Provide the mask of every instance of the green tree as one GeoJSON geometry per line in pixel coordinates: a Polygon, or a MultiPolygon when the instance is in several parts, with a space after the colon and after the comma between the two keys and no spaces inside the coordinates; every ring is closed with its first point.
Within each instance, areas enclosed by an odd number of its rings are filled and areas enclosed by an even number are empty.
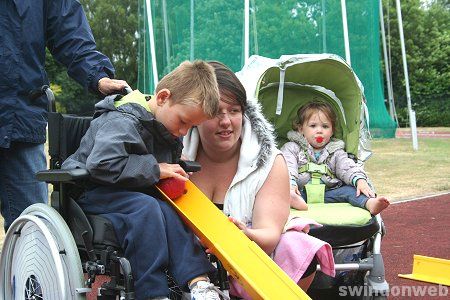
{"type": "MultiPolygon", "coordinates": [[[[251,23],[250,28],[250,52],[273,58],[278,57],[283,54],[306,53],[315,53],[320,52],[322,45],[322,39],[320,35],[322,20],[318,21],[322,15],[321,1],[313,0],[304,1],[290,0],[279,1],[275,6],[273,1],[261,0],[251,1],[250,14],[251,23]],[[255,25],[257,33],[255,36],[255,25]]],[[[221,1],[203,0],[195,0],[193,16],[195,32],[194,39],[194,58],[220,60],[236,71],[240,70],[244,62],[242,44],[244,33],[244,23],[243,19],[244,3],[240,0],[221,1]]],[[[190,58],[190,45],[191,12],[190,1],[170,0],[151,2],[154,28],[155,44],[160,46],[155,49],[157,60],[157,66],[160,77],[170,71],[182,61],[190,58]],[[166,17],[164,17],[164,2],[166,6],[166,17]],[[168,36],[167,41],[165,37],[166,31],[168,36]]],[[[336,6],[335,1],[328,0],[328,10],[334,13],[336,6]]],[[[333,22],[335,18],[331,17],[329,22],[333,22]]],[[[149,34],[143,31],[142,35],[149,34]]]]}
{"type": "MultiPolygon", "coordinates": [[[[80,0],[84,8],[97,43],[97,49],[109,57],[113,63],[116,70],[116,78],[124,79],[134,88],[136,87],[137,75],[137,1],[109,0],[80,0]]],[[[66,68],[60,65],[47,52],[47,58],[46,67],[52,87],[57,93],[57,105],[60,111],[81,114],[92,114],[94,104],[98,101],[97,96],[86,91],[67,75],[66,68]]]]}
{"type": "MultiPolygon", "coordinates": [[[[418,126],[444,126],[450,123],[449,83],[450,79],[450,71],[448,61],[450,61],[450,9],[448,0],[434,0],[425,5],[421,0],[403,0],[402,5],[402,15],[410,85],[411,97],[413,108],[416,112],[418,126]]],[[[396,11],[395,0],[390,0],[383,3],[389,8],[389,13],[385,15],[385,23],[389,24],[391,36],[390,42],[392,51],[392,76],[397,110],[399,114],[399,123],[403,126],[408,124],[408,117],[406,101],[406,93],[396,11]]]]}

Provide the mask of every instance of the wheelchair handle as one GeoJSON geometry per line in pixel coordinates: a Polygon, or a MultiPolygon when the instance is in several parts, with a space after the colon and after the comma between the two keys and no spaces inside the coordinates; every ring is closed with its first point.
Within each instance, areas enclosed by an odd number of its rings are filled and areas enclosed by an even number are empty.
{"type": "Polygon", "coordinates": [[[123,88],[122,94],[126,95],[127,94],[131,93],[133,90],[132,91],[131,87],[127,86],[123,88]]]}
{"type": "Polygon", "coordinates": [[[55,98],[54,94],[48,85],[44,85],[38,89],[34,89],[29,92],[28,97],[31,101],[34,101],[39,98],[45,94],[48,100],[48,111],[51,112],[56,112],[56,109],[55,98]]]}

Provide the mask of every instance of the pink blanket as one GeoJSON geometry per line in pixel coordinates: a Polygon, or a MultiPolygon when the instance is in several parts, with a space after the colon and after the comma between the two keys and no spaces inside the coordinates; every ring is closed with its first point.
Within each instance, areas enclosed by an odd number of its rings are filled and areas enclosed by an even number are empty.
{"type": "MultiPolygon", "coordinates": [[[[296,282],[298,282],[310,264],[315,255],[321,267],[321,271],[326,274],[333,277],[335,276],[334,264],[334,260],[331,246],[328,243],[311,236],[307,234],[311,225],[316,226],[322,226],[313,220],[305,218],[293,218],[286,224],[285,231],[281,236],[280,241],[273,254],[273,260],[296,282]]],[[[251,299],[239,283],[235,280],[230,278],[231,287],[230,292],[232,295],[236,295],[244,299],[251,299]]]]}

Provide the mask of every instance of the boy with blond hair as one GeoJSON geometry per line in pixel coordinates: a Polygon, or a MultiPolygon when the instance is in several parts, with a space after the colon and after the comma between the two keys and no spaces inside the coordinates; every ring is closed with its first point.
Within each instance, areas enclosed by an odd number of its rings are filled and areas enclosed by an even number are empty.
{"type": "Polygon", "coordinates": [[[178,163],[180,159],[182,144],[180,138],[192,127],[218,114],[219,94],[214,69],[204,61],[184,62],[160,81],[153,96],[145,96],[137,90],[125,96],[117,95],[108,97],[97,104],[94,118],[77,151],[63,163],[63,169],[84,168],[88,170],[91,176],[90,186],[78,201],[83,210],[88,213],[101,215],[112,222],[118,242],[121,244],[125,256],[130,262],[135,280],[136,299],[166,299],[169,292],[165,271],[168,270],[178,284],[185,290],[189,287],[192,299],[219,299],[218,294],[206,275],[214,270],[194,235],[182,222],[170,205],[160,199],[153,186],[162,179],[173,177],[186,181],[188,176],[178,163]]]}

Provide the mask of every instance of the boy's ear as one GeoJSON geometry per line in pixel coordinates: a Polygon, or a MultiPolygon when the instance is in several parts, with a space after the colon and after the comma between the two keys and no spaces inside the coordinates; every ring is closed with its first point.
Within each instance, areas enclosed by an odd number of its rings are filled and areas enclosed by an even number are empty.
{"type": "Polygon", "coordinates": [[[170,90],[166,89],[161,89],[156,95],[156,99],[157,105],[162,105],[167,101],[169,101],[171,94],[170,90]]]}

